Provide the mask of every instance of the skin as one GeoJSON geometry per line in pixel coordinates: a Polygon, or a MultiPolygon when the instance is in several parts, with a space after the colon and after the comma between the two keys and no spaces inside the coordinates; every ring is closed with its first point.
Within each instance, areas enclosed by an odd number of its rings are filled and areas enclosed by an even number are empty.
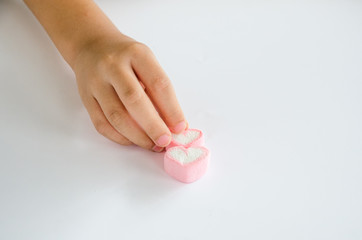
{"type": "Polygon", "coordinates": [[[47,32],[59,51],[75,73],[79,92],[82,101],[87,110],[94,125],[98,132],[109,139],[122,145],[136,144],[143,148],[159,152],[171,142],[171,132],[179,133],[187,129],[188,125],[177,99],[170,80],[158,62],[155,56],[147,46],[121,33],[94,2],[90,0],[23,0],[47,32]]]}

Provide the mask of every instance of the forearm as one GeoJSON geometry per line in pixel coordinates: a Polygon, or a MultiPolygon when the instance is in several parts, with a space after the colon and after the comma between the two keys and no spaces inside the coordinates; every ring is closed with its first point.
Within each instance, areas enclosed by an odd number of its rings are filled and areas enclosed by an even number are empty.
{"type": "Polygon", "coordinates": [[[89,45],[101,39],[110,38],[113,36],[119,37],[121,34],[117,29],[97,5],[91,0],[23,0],[27,5],[47,32],[59,51],[72,68],[74,67],[75,59],[82,50],[89,45]]]}

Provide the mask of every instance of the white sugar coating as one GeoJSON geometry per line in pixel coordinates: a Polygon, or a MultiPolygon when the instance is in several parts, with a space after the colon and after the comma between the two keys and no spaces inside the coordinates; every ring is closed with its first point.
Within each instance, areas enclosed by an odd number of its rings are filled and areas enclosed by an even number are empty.
{"type": "Polygon", "coordinates": [[[177,142],[183,145],[185,145],[193,141],[199,137],[200,136],[200,132],[196,131],[189,130],[184,133],[178,134],[172,134],[173,139],[177,142]]]}
{"type": "Polygon", "coordinates": [[[191,147],[187,149],[187,153],[183,150],[179,148],[174,148],[169,150],[168,153],[172,158],[176,160],[182,164],[186,164],[194,161],[204,154],[204,149],[195,147],[196,148],[191,147]]]}

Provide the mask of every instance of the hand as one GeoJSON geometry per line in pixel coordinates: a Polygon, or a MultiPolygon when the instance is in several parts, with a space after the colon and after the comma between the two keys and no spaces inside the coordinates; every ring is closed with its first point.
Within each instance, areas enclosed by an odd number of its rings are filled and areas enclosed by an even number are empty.
{"type": "Polygon", "coordinates": [[[171,142],[171,132],[178,133],[187,128],[187,124],[169,79],[151,51],[147,46],[121,34],[111,39],[103,39],[87,44],[76,58],[73,70],[76,75],[79,93],[95,127],[100,134],[122,145],[129,145],[133,143],[147,149],[159,152],[171,142]]]}

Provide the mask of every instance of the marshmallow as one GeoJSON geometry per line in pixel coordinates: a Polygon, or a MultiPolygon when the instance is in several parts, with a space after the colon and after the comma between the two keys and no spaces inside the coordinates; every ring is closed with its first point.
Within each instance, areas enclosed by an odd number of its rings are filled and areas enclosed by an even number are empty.
{"type": "Polygon", "coordinates": [[[193,146],[202,146],[204,143],[204,139],[203,134],[200,130],[196,129],[188,129],[183,132],[179,134],[172,134],[172,138],[171,142],[166,148],[166,150],[173,147],[178,146],[182,146],[186,148],[193,146]]]}
{"type": "Polygon", "coordinates": [[[201,178],[207,170],[209,158],[209,151],[204,147],[194,147],[186,148],[182,146],[177,146],[168,149],[164,156],[164,168],[166,172],[180,182],[189,183],[193,182],[201,178]]]}

